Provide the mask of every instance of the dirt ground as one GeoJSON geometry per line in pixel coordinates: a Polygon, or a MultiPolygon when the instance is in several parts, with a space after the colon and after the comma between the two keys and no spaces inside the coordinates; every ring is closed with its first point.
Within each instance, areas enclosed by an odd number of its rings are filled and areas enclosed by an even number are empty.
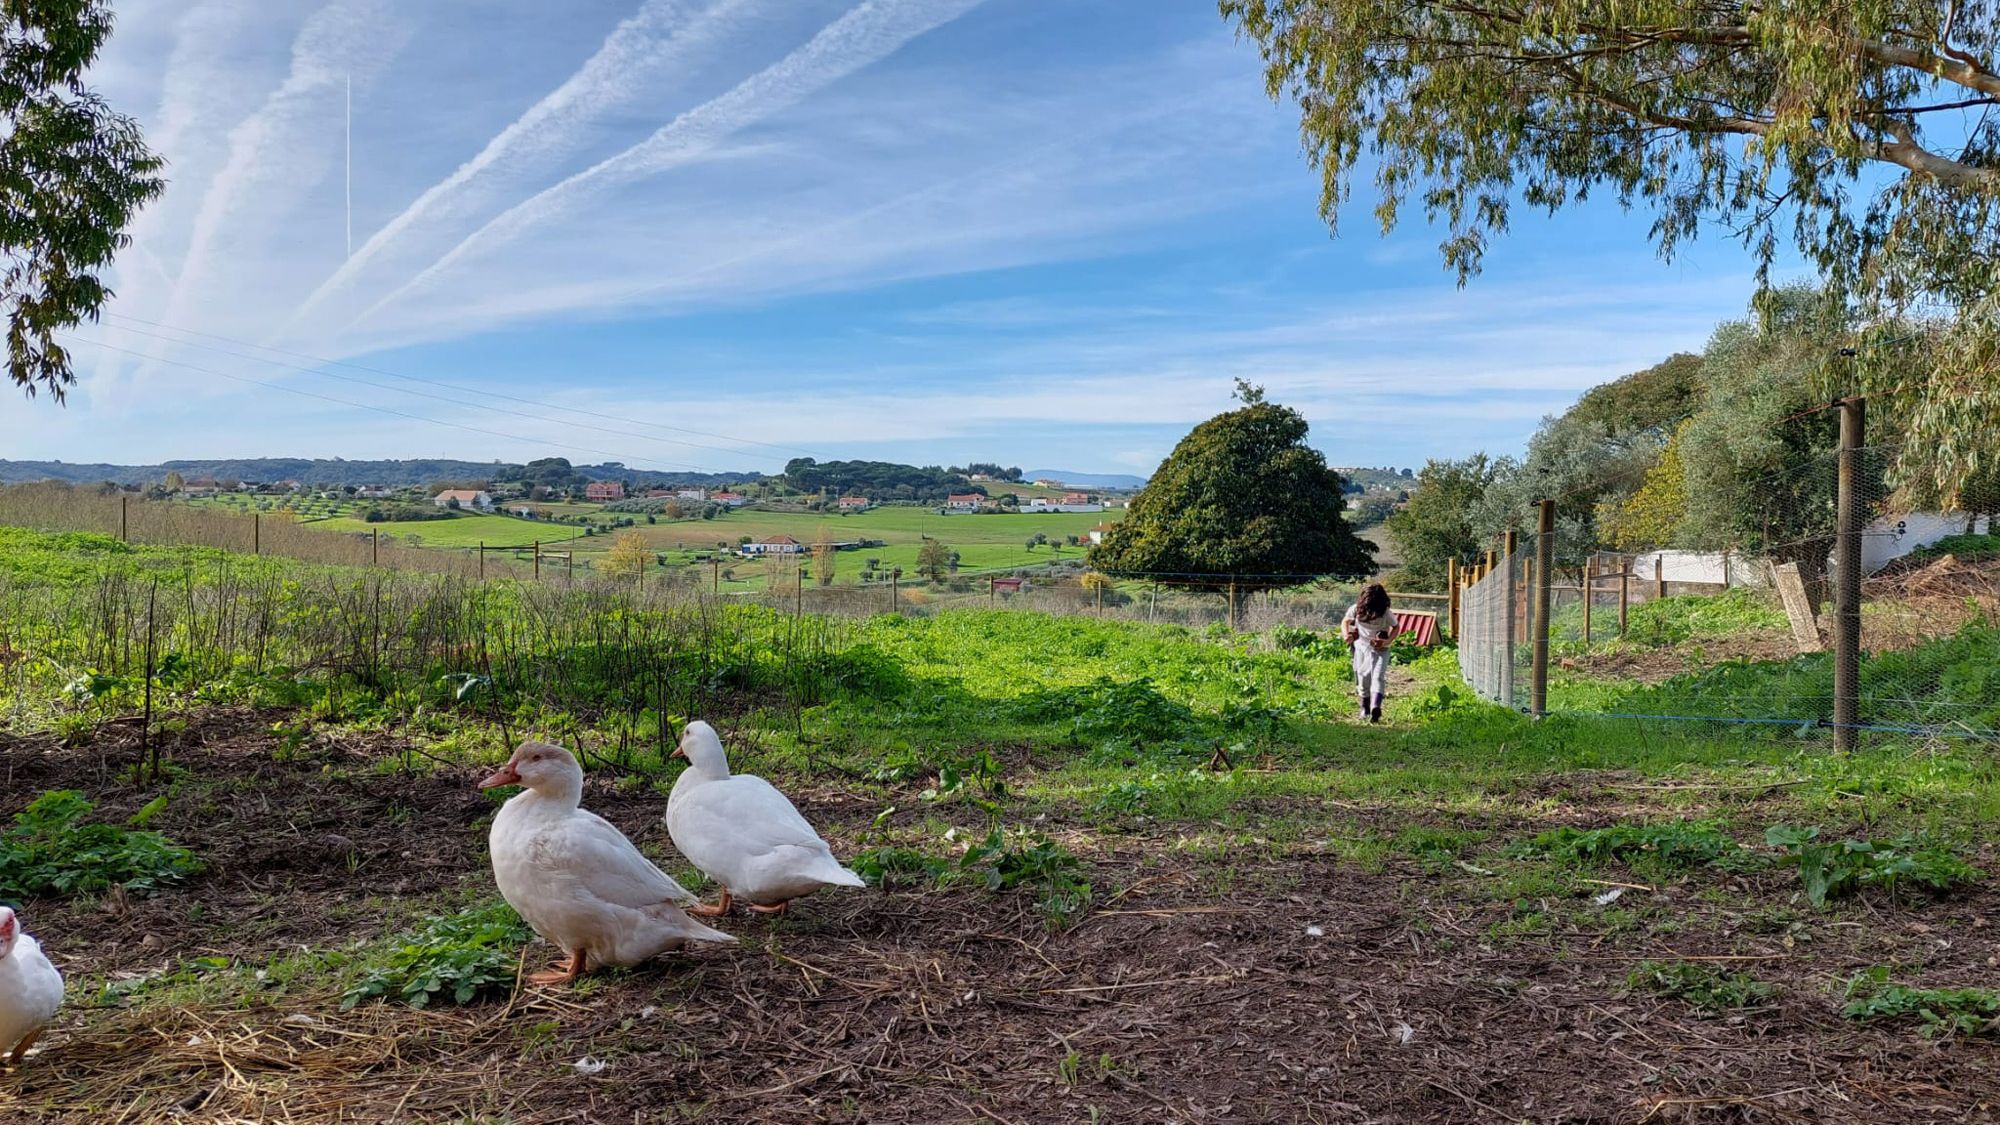
{"type": "MultiPolygon", "coordinates": [[[[1073,929],[1050,934],[1030,896],[968,889],[822,894],[782,918],[727,918],[742,945],[674,956],[576,988],[523,989],[504,1001],[427,1012],[376,1003],[340,1013],[336,996],[305,978],[210,1006],[72,1002],[25,1066],[0,1075],[0,1120],[42,1122],[968,1122],[1935,1122],[2000,1120],[2000,1060],[1991,1039],[1924,1039],[1911,1028],[1842,1020],[1838,984],[1868,965],[1897,965],[1900,979],[1990,983],[2000,969],[1992,883],[1943,900],[1791,912],[1793,877],[1699,875],[1680,885],[1629,888],[1619,907],[1645,906],[1645,925],[1579,897],[1525,904],[1485,894],[1486,869],[1392,854],[1380,868],[1344,859],[1327,831],[1218,854],[1195,824],[1151,823],[1116,832],[1054,815],[1042,827],[1090,860],[1098,907],[1073,929]],[[1780,985],[1772,1007],[1704,1020],[1676,1001],[1628,991],[1625,976],[1640,959],[1706,960],[1780,985]],[[1506,928],[1527,911],[1553,921],[1539,931],[1506,928]]],[[[454,891],[491,891],[482,822],[492,809],[466,768],[405,777],[366,768],[398,749],[388,737],[328,744],[279,762],[270,717],[231,712],[196,721],[171,759],[188,773],[182,792],[150,825],[198,852],[209,868],[183,890],[74,905],[28,903],[23,916],[72,979],[153,973],[198,956],[257,966],[304,948],[339,948],[378,937],[454,891]]],[[[117,778],[132,756],[130,732],[109,728],[86,747],[0,734],[0,814],[10,815],[45,788],[80,787],[108,814],[129,814],[144,796],[117,778]]],[[[1575,799],[1474,819],[1357,806],[1306,810],[1321,823],[1390,833],[1413,822],[1517,832],[1604,817],[1634,800],[1628,777],[1605,774],[1550,783],[1575,799]]],[[[585,801],[657,854],[666,854],[661,798],[591,783],[585,801]]],[[[800,802],[843,853],[881,805],[879,794],[825,789],[800,802]]],[[[524,952],[531,968],[554,952],[539,944],[524,952]]],[[[1273,822],[1302,810],[1271,806],[1273,822]]]]}

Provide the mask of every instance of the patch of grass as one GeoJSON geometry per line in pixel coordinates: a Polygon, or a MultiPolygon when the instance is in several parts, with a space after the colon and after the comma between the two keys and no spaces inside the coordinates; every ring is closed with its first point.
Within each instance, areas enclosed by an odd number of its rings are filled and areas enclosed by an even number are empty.
{"type": "Polygon", "coordinates": [[[1776,824],[1767,830],[1766,842],[1785,851],[1785,862],[1798,868],[1806,896],[1814,906],[1876,886],[1893,893],[1898,887],[1911,886],[1938,893],[1980,878],[1984,873],[1962,860],[1946,846],[1910,834],[1888,841],[1852,840],[1823,844],[1818,827],[1797,828],[1776,824]]]}
{"type": "Polygon", "coordinates": [[[1776,996],[1777,988],[1743,973],[1725,973],[1711,966],[1686,962],[1662,962],[1649,960],[1640,963],[1628,975],[1627,986],[1681,1000],[1698,1011],[1708,1013],[1764,1007],[1776,996]]]}
{"type": "Polygon", "coordinates": [[[378,960],[372,960],[340,1001],[344,1011],[365,1000],[394,998],[414,1008],[425,1008],[438,999],[464,1005],[486,993],[511,989],[515,982],[519,947],[534,936],[506,903],[494,903],[428,919],[424,924],[393,939],[378,960]]]}
{"type": "Polygon", "coordinates": [[[1040,891],[1042,910],[1051,927],[1063,927],[1076,921],[1095,899],[1084,863],[1071,852],[1039,833],[1012,832],[996,824],[985,837],[975,840],[956,861],[904,846],[884,845],[852,856],[848,864],[869,884],[879,886],[944,886],[976,884],[995,892],[1027,887],[1040,891]]]}
{"type": "Polygon", "coordinates": [[[52,790],[41,795],[15,816],[15,825],[0,836],[0,897],[18,899],[104,892],[116,887],[131,891],[151,891],[180,882],[201,870],[201,862],[187,849],[176,845],[158,833],[142,830],[143,825],[167,803],[164,796],[146,805],[131,820],[133,827],[83,822],[95,805],[76,790],[52,790]]]}
{"type": "Polygon", "coordinates": [[[1974,1035],[2000,1032],[2000,991],[1977,987],[1945,989],[1918,988],[1888,983],[1888,969],[1878,966],[1852,980],[1847,990],[1851,1000],[1841,1010],[1845,1018],[1863,1020],[1916,1018],[1922,1021],[1922,1033],[1928,1036],[1948,1034],[1974,1035]]]}
{"type": "Polygon", "coordinates": [[[1974,559],[2000,556],[2000,534],[1960,534],[1946,537],[1912,552],[1911,559],[1919,561],[1926,561],[1947,555],[1953,555],[1963,559],[1974,559]]]}

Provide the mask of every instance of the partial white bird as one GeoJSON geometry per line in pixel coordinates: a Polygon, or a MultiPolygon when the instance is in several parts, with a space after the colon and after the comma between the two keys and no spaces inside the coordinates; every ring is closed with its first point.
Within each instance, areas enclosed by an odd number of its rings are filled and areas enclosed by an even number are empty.
{"type": "Polygon", "coordinates": [[[496,881],[504,898],[537,933],[569,955],[568,964],[528,976],[531,984],[568,983],[592,966],[631,966],[692,941],[734,942],[735,938],[695,921],[681,908],[698,900],[655,865],[609,822],[580,807],[584,772],[568,750],[550,743],[525,741],[502,768],[481,782],[481,788],[518,784],[526,789],[506,802],[495,817],[488,837],[496,881]]]}
{"type": "Polygon", "coordinates": [[[37,940],[23,931],[15,910],[0,906],[0,1053],[11,1047],[10,1062],[19,1066],[27,1051],[58,1010],[64,995],[63,978],[43,953],[37,940]]]}
{"type": "Polygon", "coordinates": [[[731,775],[720,738],[707,722],[689,722],[674,756],[690,762],[673,786],[665,818],[672,840],[687,859],[721,887],[720,902],[714,906],[695,906],[690,913],[713,917],[727,913],[736,897],[746,900],[754,912],[783,912],[791,900],[827,886],[864,887],[862,878],[836,861],[826,843],[780,791],[755,775],[731,775]]]}

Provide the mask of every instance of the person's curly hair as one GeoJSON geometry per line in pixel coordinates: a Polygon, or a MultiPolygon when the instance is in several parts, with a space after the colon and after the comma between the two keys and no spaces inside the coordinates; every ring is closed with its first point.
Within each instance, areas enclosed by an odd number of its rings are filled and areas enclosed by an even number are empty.
{"type": "Polygon", "coordinates": [[[1376,582],[1366,587],[1359,596],[1356,606],[1356,618],[1362,620],[1373,621],[1382,617],[1390,608],[1390,597],[1384,586],[1376,582]]]}

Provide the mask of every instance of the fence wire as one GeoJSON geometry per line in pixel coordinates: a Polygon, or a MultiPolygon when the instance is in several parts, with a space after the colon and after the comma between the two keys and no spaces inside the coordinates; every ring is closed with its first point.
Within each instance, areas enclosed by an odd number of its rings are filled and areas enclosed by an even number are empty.
{"type": "MultiPolygon", "coordinates": [[[[1681,521],[1679,533],[1647,542],[1631,533],[1588,535],[1610,523],[1602,497],[1591,511],[1559,503],[1548,584],[1548,711],[1825,740],[1835,729],[1835,594],[1840,577],[1839,510],[1841,452],[1826,449],[1748,482],[1729,522],[1702,524],[1700,511],[1681,521]]],[[[1925,505],[1921,488],[1897,477],[1914,461],[1908,450],[1878,445],[1847,453],[1857,506],[1854,538],[1860,576],[1857,714],[1851,729],[1885,735],[2000,740],[2000,548],[1992,512],[1925,505]]],[[[1481,698],[1532,710],[1532,646],[1536,631],[1533,533],[1512,557],[1463,590],[1458,658],[1465,681],[1481,698]]]]}

